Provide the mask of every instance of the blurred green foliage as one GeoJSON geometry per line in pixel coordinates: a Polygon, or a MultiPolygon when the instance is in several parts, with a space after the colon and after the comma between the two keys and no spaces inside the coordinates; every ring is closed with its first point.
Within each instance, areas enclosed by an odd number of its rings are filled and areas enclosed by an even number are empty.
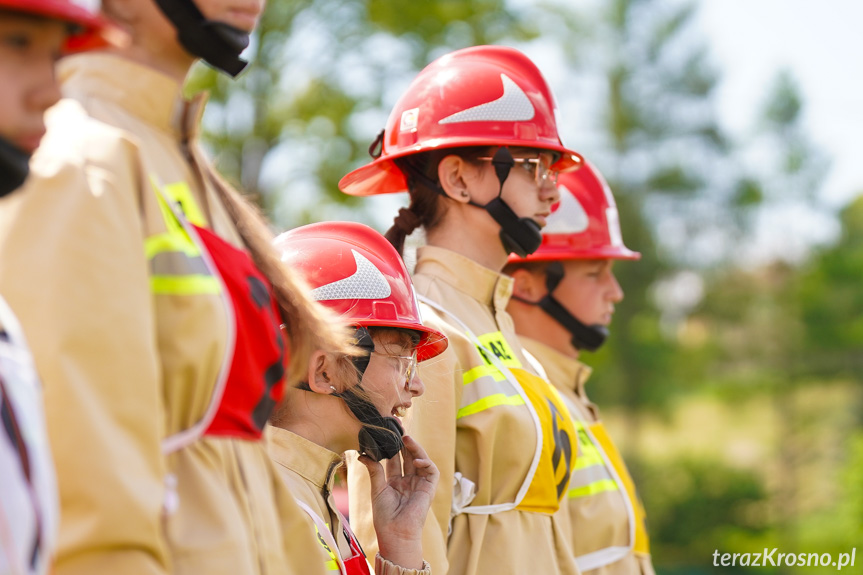
{"type": "MultiPolygon", "coordinates": [[[[777,545],[784,552],[847,552],[863,538],[863,198],[838,213],[838,238],[831,244],[755,266],[742,259],[759,233],[762,214],[794,204],[806,213],[824,213],[817,196],[828,163],[802,127],[805,102],[792,76],[778,74],[749,135],[731,138],[718,121],[715,100],[721,77],[695,24],[696,3],[661,0],[605,0],[587,5],[556,0],[433,0],[425,2],[406,0],[270,0],[245,74],[234,83],[201,65],[190,79],[188,91],[210,90],[211,101],[205,121],[205,139],[221,169],[256,199],[280,229],[316,220],[347,218],[374,223],[371,203],[337,193],[339,177],[368,160],[367,148],[384,125],[391,106],[412,77],[432,59],[454,49],[485,42],[544,49],[558,58],[558,70],[537,62],[552,82],[565,87],[557,93],[564,109],[575,100],[585,113],[575,146],[601,170],[615,192],[626,244],[642,253],[642,260],[614,266],[627,298],[617,306],[610,342],[598,353],[582,358],[596,369],[587,391],[616,425],[609,431],[621,442],[647,509],[659,575],[714,573],[713,551],[746,553],[777,545]],[[687,419],[688,411],[705,402],[712,407],[702,419],[687,419]]],[[[800,568],[722,568],[721,573],[792,573],[800,568]]],[[[835,568],[806,568],[805,573],[835,572],[835,568]]]]}

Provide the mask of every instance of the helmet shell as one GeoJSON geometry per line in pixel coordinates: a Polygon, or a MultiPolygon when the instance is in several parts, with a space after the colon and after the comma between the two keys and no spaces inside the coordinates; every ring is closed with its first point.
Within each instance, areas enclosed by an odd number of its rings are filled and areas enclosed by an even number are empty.
{"type": "Polygon", "coordinates": [[[407,180],[393,161],[397,158],[437,149],[473,146],[508,146],[551,150],[559,155],[554,167],[562,171],[574,169],[581,163],[581,157],[562,143],[557,130],[555,99],[547,83],[534,63],[519,50],[501,46],[477,46],[456,51],[439,58],[423,69],[396,104],[388,119],[384,132],[380,157],[345,176],[339,183],[340,189],[347,194],[361,196],[407,191],[407,180]]]}
{"type": "Polygon", "coordinates": [[[67,53],[72,52],[78,52],[105,47],[116,42],[117,37],[121,32],[100,15],[101,0],[0,0],[0,10],[5,10],[29,14],[68,22],[79,28],[68,39],[64,49],[67,53]]]}
{"type": "Polygon", "coordinates": [[[538,250],[524,258],[510,255],[507,263],[515,263],[527,261],[548,261],[578,259],[616,259],[637,260],[642,255],[626,247],[623,243],[617,207],[611,191],[604,178],[588,161],[581,168],[574,172],[561,174],[558,181],[561,200],[552,207],[552,212],[547,219],[547,224],[542,231],[542,244],[538,250]]]}
{"type": "Polygon", "coordinates": [[[311,288],[314,299],[334,311],[347,323],[357,326],[402,328],[420,332],[421,338],[417,351],[418,361],[430,359],[442,353],[448,345],[447,337],[439,331],[423,325],[413,285],[402,259],[390,243],[380,234],[368,226],[351,222],[321,222],[300,227],[282,234],[275,239],[274,244],[281,254],[281,259],[302,275],[311,288]]]}

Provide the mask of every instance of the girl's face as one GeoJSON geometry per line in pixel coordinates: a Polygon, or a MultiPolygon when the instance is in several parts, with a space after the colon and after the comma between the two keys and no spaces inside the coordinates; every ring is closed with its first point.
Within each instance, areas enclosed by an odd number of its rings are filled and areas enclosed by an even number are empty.
{"type": "Polygon", "coordinates": [[[63,22],[32,17],[6,12],[0,12],[0,135],[25,152],[32,153],[38,146],[45,131],[44,112],[60,98],[59,88],[55,78],[54,67],[68,33],[68,25],[63,22]]]}
{"type": "Polygon", "coordinates": [[[602,259],[594,260],[569,260],[563,262],[564,277],[553,293],[565,308],[583,323],[590,325],[598,325],[608,326],[611,322],[616,304],[623,299],[624,294],[612,270],[614,260],[602,259]]]}
{"type": "Polygon", "coordinates": [[[381,415],[402,418],[411,404],[413,398],[422,395],[424,387],[416,372],[416,349],[414,343],[406,334],[393,330],[375,331],[373,338],[375,349],[371,354],[370,360],[361,382],[363,388],[366,392],[370,401],[375,405],[381,415]]]}
{"type": "MultiPolygon", "coordinates": [[[[176,62],[183,66],[188,66],[194,59],[180,44],[175,27],[162,12],[154,0],[103,0],[103,11],[111,18],[127,29],[131,37],[133,49],[169,62],[176,62]]],[[[226,23],[249,33],[253,32],[266,4],[266,0],[193,0],[195,5],[208,20],[226,23]]]]}

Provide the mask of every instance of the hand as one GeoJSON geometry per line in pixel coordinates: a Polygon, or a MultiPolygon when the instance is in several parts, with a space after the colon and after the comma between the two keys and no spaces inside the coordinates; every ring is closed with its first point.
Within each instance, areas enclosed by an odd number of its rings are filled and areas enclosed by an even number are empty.
{"type": "Polygon", "coordinates": [[[421,446],[409,436],[403,436],[404,448],[400,453],[386,462],[386,473],[383,465],[365,456],[358,458],[368,469],[370,479],[373,520],[381,556],[393,563],[408,569],[421,569],[423,564],[421,539],[423,526],[434,495],[439,478],[439,471],[421,446]]]}

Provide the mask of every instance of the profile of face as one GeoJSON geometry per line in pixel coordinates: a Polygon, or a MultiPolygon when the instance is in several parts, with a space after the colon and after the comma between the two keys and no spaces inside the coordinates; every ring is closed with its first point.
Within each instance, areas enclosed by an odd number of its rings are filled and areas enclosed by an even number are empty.
{"type": "MultiPolygon", "coordinates": [[[[177,33],[170,21],[163,14],[154,0],[102,0],[103,10],[107,15],[129,30],[134,44],[156,50],[171,52],[183,51],[177,40],[177,33]]],[[[192,0],[206,19],[226,23],[246,32],[254,32],[266,4],[266,0],[192,0]]]]}
{"type": "Polygon", "coordinates": [[[69,32],[69,26],[63,22],[0,11],[0,136],[27,153],[34,152],[45,132],[44,112],[60,99],[60,91],[55,76],[54,67],[69,32]]]}
{"type": "Polygon", "coordinates": [[[564,276],[554,292],[555,298],[574,316],[587,325],[610,325],[615,309],[615,304],[623,300],[624,294],[613,272],[614,260],[604,259],[563,261],[564,276]]]}
{"type": "MultiPolygon", "coordinates": [[[[455,155],[445,157],[439,164],[438,175],[442,186],[450,197],[463,203],[469,201],[482,206],[494,200],[499,194],[519,218],[530,218],[543,228],[551,211],[551,206],[560,199],[559,191],[555,183],[556,174],[548,169],[555,159],[550,151],[527,148],[509,148],[515,162],[504,182],[502,190],[491,157],[498,148],[489,148],[488,154],[472,161],[465,160],[455,155]]],[[[497,236],[500,227],[487,213],[477,210],[470,213],[478,227],[487,228],[490,235],[497,236]]]]}
{"type": "Polygon", "coordinates": [[[375,347],[361,381],[362,388],[370,401],[374,404],[380,414],[385,417],[403,418],[410,407],[413,399],[423,394],[424,386],[417,373],[415,340],[406,332],[388,329],[384,330],[374,330],[372,337],[375,347]]]}

